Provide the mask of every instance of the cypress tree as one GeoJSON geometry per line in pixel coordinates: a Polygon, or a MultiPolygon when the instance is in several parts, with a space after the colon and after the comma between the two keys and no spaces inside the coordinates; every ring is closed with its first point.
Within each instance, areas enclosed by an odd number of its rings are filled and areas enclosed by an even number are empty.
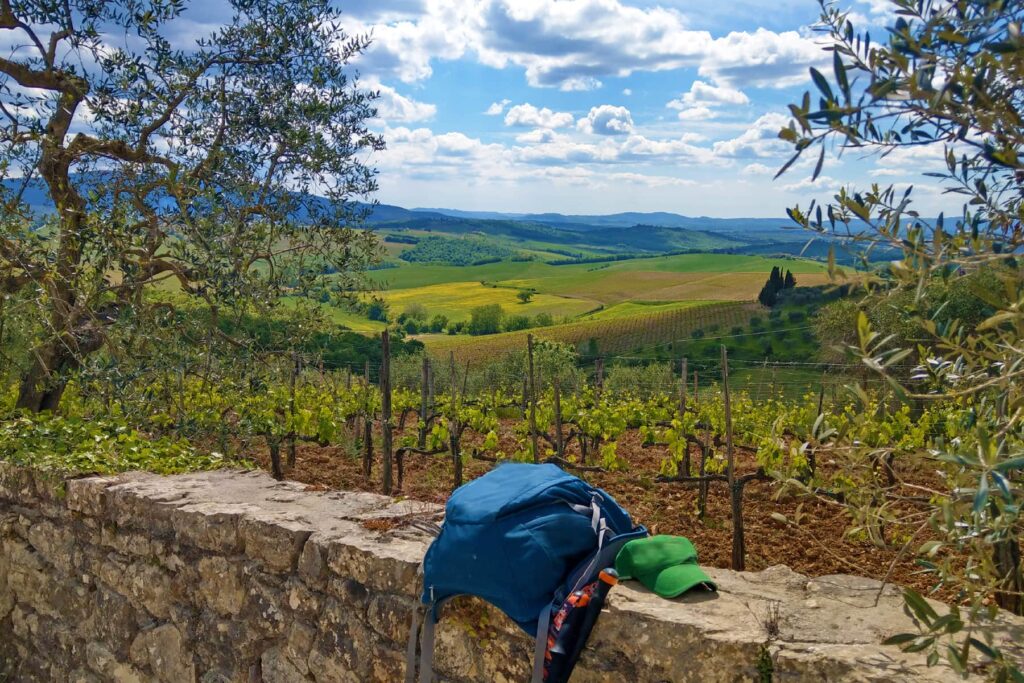
{"type": "Polygon", "coordinates": [[[784,286],[785,289],[793,289],[796,285],[796,280],[791,271],[787,270],[785,275],[784,286]]]}

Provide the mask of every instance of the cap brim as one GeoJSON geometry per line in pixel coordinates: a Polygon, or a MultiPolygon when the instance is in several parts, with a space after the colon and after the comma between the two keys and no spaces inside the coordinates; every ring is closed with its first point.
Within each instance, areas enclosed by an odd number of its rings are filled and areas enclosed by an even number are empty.
{"type": "Polygon", "coordinates": [[[717,590],[717,586],[697,564],[691,563],[685,563],[672,566],[662,570],[656,574],[638,577],[644,585],[663,598],[674,598],[702,584],[711,590],[717,590]]]}

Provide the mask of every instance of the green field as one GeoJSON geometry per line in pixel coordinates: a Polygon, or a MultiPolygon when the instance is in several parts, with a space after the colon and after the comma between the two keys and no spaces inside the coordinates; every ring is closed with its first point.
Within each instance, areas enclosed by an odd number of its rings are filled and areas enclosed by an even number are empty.
{"type": "Polygon", "coordinates": [[[384,291],[378,293],[390,305],[392,313],[400,313],[413,304],[420,304],[426,307],[430,316],[442,314],[452,321],[469,320],[472,307],[499,303],[508,315],[527,315],[532,317],[544,312],[555,317],[576,316],[598,308],[600,303],[593,300],[571,298],[539,293],[528,303],[524,304],[515,298],[519,290],[514,288],[482,285],[478,282],[447,282],[415,288],[384,291]]]}
{"type": "MultiPolygon", "coordinates": [[[[473,308],[498,303],[507,317],[524,316],[534,321],[539,314],[550,315],[556,325],[483,336],[439,334],[416,334],[432,354],[445,355],[452,351],[461,359],[478,363],[524,347],[528,335],[571,343],[586,353],[643,355],[654,360],[678,354],[675,343],[696,334],[706,339],[687,342],[695,358],[717,353],[716,336],[739,330],[751,331],[751,323],[768,313],[754,302],[774,265],[794,273],[799,286],[814,286],[828,282],[827,267],[820,262],[793,258],[722,254],[684,254],[585,264],[555,265],[541,261],[510,261],[464,266],[396,261],[397,267],[371,272],[373,295],[386,301],[392,321],[415,305],[426,310],[428,320],[439,314],[453,323],[469,321],[473,308]],[[516,299],[521,290],[531,290],[534,298],[525,304],[516,299]]],[[[810,351],[801,330],[792,330],[778,340],[762,333],[728,342],[745,356],[785,354],[794,349],[810,351]]],[[[333,320],[356,331],[375,334],[384,326],[350,311],[334,311],[333,320]]],[[[777,321],[776,328],[795,327],[786,321],[777,321]]]]}
{"type": "Polygon", "coordinates": [[[626,302],[747,301],[755,299],[772,267],[776,264],[792,271],[801,285],[817,285],[827,282],[826,266],[818,262],[796,259],[776,259],[757,256],[710,254],[688,254],[651,258],[641,258],[608,263],[555,266],[542,262],[501,262],[476,266],[455,266],[428,264],[404,264],[399,267],[376,271],[371,276],[380,295],[391,303],[396,314],[413,301],[423,304],[431,315],[441,313],[456,321],[468,318],[468,306],[498,302],[507,307],[510,314],[547,312],[556,317],[575,316],[602,306],[612,306],[626,302]],[[522,307],[515,299],[516,289],[531,289],[537,292],[535,302],[522,307]]]}
{"type": "Polygon", "coordinates": [[[578,347],[587,355],[629,354],[656,346],[670,347],[690,338],[696,331],[711,328],[729,329],[730,327],[747,325],[752,317],[764,311],[759,304],[728,302],[694,302],[688,305],[671,306],[654,313],[645,312],[598,319],[585,319],[545,328],[474,337],[462,335],[424,335],[420,337],[432,355],[443,357],[453,352],[461,362],[485,362],[526,348],[527,335],[532,333],[535,337],[571,344],[578,347]]]}

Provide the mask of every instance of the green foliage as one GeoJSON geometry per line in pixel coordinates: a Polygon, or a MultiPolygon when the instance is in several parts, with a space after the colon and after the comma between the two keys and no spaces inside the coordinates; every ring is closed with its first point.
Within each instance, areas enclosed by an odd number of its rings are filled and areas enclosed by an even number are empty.
{"type": "MultiPolygon", "coordinates": [[[[856,314],[856,333],[847,350],[885,380],[901,400],[948,407],[946,427],[956,435],[933,443],[921,466],[940,462],[945,481],[922,508],[949,557],[935,554],[940,546],[921,547],[919,563],[935,575],[936,584],[957,589],[960,608],[941,618],[916,594],[908,592],[904,600],[921,625],[920,635],[904,634],[892,642],[908,650],[927,652],[929,663],[946,662],[960,673],[970,671],[972,654],[989,660],[989,675],[997,681],[1024,680],[1020,670],[991,643],[993,604],[1024,614],[1024,579],[1020,559],[1020,513],[1024,491],[1014,484],[1024,463],[1024,372],[1019,340],[1024,337],[1024,282],[1019,255],[1024,239],[1021,231],[1024,130],[1021,106],[1024,5],[1009,2],[892,0],[897,17],[885,43],[872,43],[867,33],[858,36],[849,16],[831,4],[823,4],[822,25],[833,53],[832,79],[812,69],[816,91],[790,107],[793,119],[779,136],[793,144],[796,152],[784,170],[812,148],[820,149],[814,175],[821,173],[828,150],[843,147],[882,152],[931,146],[944,160],[926,171],[950,195],[965,201],[956,220],[925,220],[913,206],[913,191],[875,185],[861,192],[842,188],[829,205],[789,209],[793,221],[808,230],[847,235],[867,253],[885,247],[899,255],[886,270],[864,272],[865,301],[856,314]],[[888,307],[893,325],[872,319],[888,307]]],[[[852,515],[859,520],[889,519],[893,514],[884,482],[862,479],[850,502],[852,515]]],[[[877,460],[877,444],[910,437],[910,425],[890,424],[901,432],[874,434],[870,397],[860,394],[864,418],[850,423],[868,429],[859,462],[877,460]]],[[[828,324],[855,311],[845,306],[829,314],[828,324]]],[[[847,469],[854,480],[855,463],[847,469]]]]}
{"type": "Polygon", "coordinates": [[[532,325],[531,319],[525,315],[511,315],[506,318],[504,322],[504,331],[514,331],[529,329],[532,325]]]}
{"type": "Polygon", "coordinates": [[[447,317],[441,314],[436,314],[430,319],[429,326],[429,332],[434,333],[439,333],[444,331],[447,326],[449,321],[447,317]]]}
{"type": "Polygon", "coordinates": [[[779,293],[787,289],[793,289],[796,285],[796,281],[791,272],[787,270],[784,277],[781,269],[777,266],[772,269],[769,277],[758,296],[758,301],[763,305],[767,307],[775,306],[779,298],[779,293]]]}
{"type": "Polygon", "coordinates": [[[3,3],[4,28],[16,31],[28,48],[0,61],[0,106],[10,114],[0,146],[0,194],[5,208],[0,227],[0,287],[3,293],[27,295],[49,324],[33,339],[26,358],[18,404],[31,411],[57,408],[68,379],[86,359],[119,338],[118,328],[150,317],[148,291],[171,286],[216,310],[271,304],[287,292],[344,294],[362,286],[364,269],[380,255],[376,237],[358,229],[365,210],[353,200],[376,190],[374,171],[360,161],[385,143],[365,126],[376,114],[373,92],[360,89],[347,66],[368,45],[369,37],[351,37],[340,28],[340,11],[319,0],[256,0],[244,3],[216,30],[186,31],[178,44],[166,38],[188,23],[185,1],[151,0],[131,4],[46,0],[3,3]],[[45,216],[36,215],[20,199],[29,187],[46,192],[55,210],[45,216]],[[111,34],[123,35],[115,47],[106,39],[111,34]]]}
{"type": "Polygon", "coordinates": [[[58,475],[109,474],[135,470],[149,471],[161,474],[173,474],[242,465],[237,461],[229,461],[217,453],[202,453],[183,439],[167,436],[154,438],[130,426],[125,419],[114,416],[95,417],[57,416],[50,413],[15,414],[0,422],[0,460],[58,475]]]}
{"type": "Polygon", "coordinates": [[[501,331],[505,315],[503,308],[500,304],[488,304],[471,309],[471,318],[468,325],[468,334],[475,335],[495,334],[501,331]]]}
{"type": "Polygon", "coordinates": [[[480,265],[497,261],[510,259],[517,255],[515,251],[490,241],[471,237],[455,238],[433,235],[419,240],[416,246],[403,252],[399,258],[410,263],[440,263],[457,266],[480,265]]]}
{"type": "Polygon", "coordinates": [[[379,297],[374,296],[366,303],[365,310],[365,314],[369,320],[383,322],[389,322],[389,308],[387,303],[379,297]]]}
{"type": "Polygon", "coordinates": [[[399,322],[404,322],[403,318],[414,320],[419,323],[427,322],[428,312],[426,307],[421,303],[413,303],[406,306],[399,318],[399,322]]]}

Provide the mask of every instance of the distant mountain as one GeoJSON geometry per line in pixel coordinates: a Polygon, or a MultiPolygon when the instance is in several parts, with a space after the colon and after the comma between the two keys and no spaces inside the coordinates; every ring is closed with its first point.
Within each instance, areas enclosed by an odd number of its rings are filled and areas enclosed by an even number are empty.
{"type": "MultiPolygon", "coordinates": [[[[568,254],[583,251],[612,255],[649,254],[689,251],[724,251],[756,253],[794,253],[800,251],[794,242],[807,240],[805,234],[780,229],[784,219],[724,219],[700,217],[694,218],[666,212],[629,212],[607,215],[569,215],[556,213],[526,214],[463,211],[447,209],[412,209],[386,204],[364,205],[369,211],[366,221],[369,228],[393,231],[414,230],[460,235],[487,235],[546,246],[549,251],[568,254]]],[[[23,201],[39,214],[51,213],[53,209],[45,183],[35,178],[23,192],[23,201]]],[[[2,182],[5,190],[12,191],[20,189],[20,180],[10,179],[2,182]]],[[[317,197],[313,202],[329,200],[317,197]]]]}
{"type": "Polygon", "coordinates": [[[54,208],[45,182],[34,177],[22,191],[23,180],[19,179],[10,179],[2,182],[4,193],[22,192],[21,199],[33,212],[45,214],[53,212],[54,208]]]}
{"type": "Polygon", "coordinates": [[[680,251],[701,251],[734,248],[750,244],[749,240],[715,232],[646,225],[637,225],[625,227],[607,227],[587,226],[580,230],[577,224],[547,224],[535,221],[462,217],[426,212],[413,212],[414,218],[372,224],[374,229],[394,231],[411,230],[463,235],[482,235],[507,238],[520,242],[543,243],[554,247],[598,250],[610,254],[653,254],[680,251]]]}
{"type": "Polygon", "coordinates": [[[668,212],[627,212],[604,215],[569,215],[557,213],[544,213],[536,214],[463,211],[443,208],[429,209],[415,208],[414,213],[426,212],[463,218],[521,220],[557,226],[567,229],[583,231],[611,227],[630,227],[640,225],[720,232],[774,232],[791,222],[784,218],[728,218],[690,217],[668,212]]]}

